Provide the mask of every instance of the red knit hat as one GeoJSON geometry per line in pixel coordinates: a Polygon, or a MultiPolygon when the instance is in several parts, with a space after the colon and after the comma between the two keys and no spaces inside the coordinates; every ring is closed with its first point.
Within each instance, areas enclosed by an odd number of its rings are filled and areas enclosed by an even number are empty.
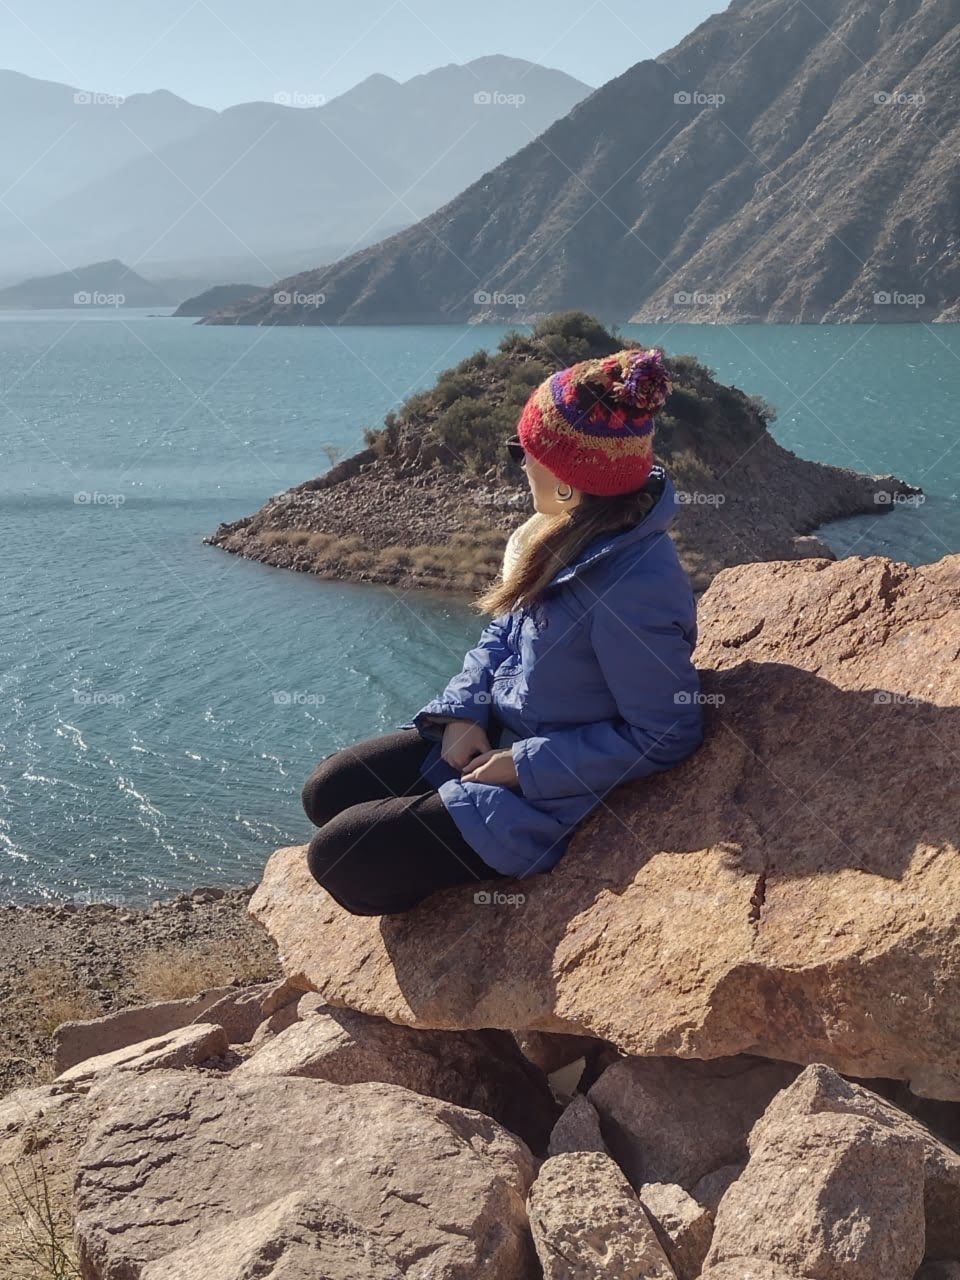
{"type": "Polygon", "coordinates": [[[561,480],[586,493],[610,496],[642,488],[653,466],[654,413],[662,407],[673,388],[660,349],[625,349],[607,357],[583,361],[550,376],[532,392],[519,419],[517,434],[523,448],[561,480]]]}

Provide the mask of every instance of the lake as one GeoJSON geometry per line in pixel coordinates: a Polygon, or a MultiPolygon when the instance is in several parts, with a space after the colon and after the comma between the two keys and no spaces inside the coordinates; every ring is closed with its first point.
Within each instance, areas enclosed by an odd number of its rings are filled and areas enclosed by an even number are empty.
{"type": "MultiPolygon", "coordinates": [[[[0,441],[0,533],[3,549],[0,696],[0,902],[69,898],[144,903],[199,884],[240,884],[257,878],[274,847],[306,839],[310,828],[299,806],[300,785],[316,761],[342,745],[403,723],[446,682],[482,624],[465,602],[420,593],[324,582],[239,560],[201,543],[219,523],[253,512],[270,495],[328,469],[325,445],[353,452],[384,413],[478,347],[494,348],[506,329],[494,326],[309,329],[209,327],[140,312],[0,312],[0,374],[4,417],[0,441]]],[[[960,460],[957,405],[960,401],[960,331],[951,326],[662,326],[622,326],[622,335],[695,355],[728,381],[777,405],[776,439],[802,456],[873,472],[894,472],[926,489],[924,505],[838,522],[823,533],[839,553],[883,554],[918,563],[960,550],[960,460]]]]}

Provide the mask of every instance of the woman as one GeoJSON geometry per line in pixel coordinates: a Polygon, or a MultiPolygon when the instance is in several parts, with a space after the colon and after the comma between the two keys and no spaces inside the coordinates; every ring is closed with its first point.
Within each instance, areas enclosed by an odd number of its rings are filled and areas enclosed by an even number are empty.
{"type": "Polygon", "coordinates": [[[547,872],[561,859],[574,829],[612,787],[675,766],[695,750],[703,738],[698,678],[691,656],[696,642],[695,599],[668,532],[677,502],[670,478],[653,460],[654,418],[672,388],[660,351],[633,349],[574,365],[546,379],[529,397],[508,450],[524,464],[536,512],[508,540],[501,580],[478,602],[493,618],[444,691],[396,731],[341,750],[321,763],[303,789],[304,808],[318,829],[308,849],[310,872],[344,908],[358,915],[405,912],[441,887],[547,872]]]}

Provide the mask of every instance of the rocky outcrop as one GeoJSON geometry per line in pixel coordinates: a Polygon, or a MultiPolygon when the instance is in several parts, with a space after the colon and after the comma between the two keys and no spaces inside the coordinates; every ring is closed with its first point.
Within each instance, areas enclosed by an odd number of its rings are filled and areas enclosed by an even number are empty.
{"type": "Polygon", "coordinates": [[[878,558],[748,565],[722,573],[701,602],[700,664],[708,716],[707,741],[678,769],[613,792],[577,835],[555,871],[523,882],[523,906],[476,905],[473,890],[450,890],[407,915],[378,919],[347,916],[310,878],[302,848],[281,849],[270,861],[250,909],[275,937],[287,974],[330,1001],[411,1025],[452,1029],[493,1027],[593,1034],[628,1054],[710,1059],[747,1054],[796,1063],[822,1062],[850,1075],[907,1080],[917,1095],[960,1100],[960,790],[955,762],[960,752],[960,556],[917,569],[878,558]]]}
{"type": "Polygon", "coordinates": [[[533,1275],[523,1198],[534,1176],[534,1162],[524,1145],[487,1117],[386,1084],[344,1086],[313,1079],[280,1077],[202,1079],[180,1073],[156,1072],[147,1085],[115,1086],[78,1159],[75,1188],[76,1232],[83,1275],[94,1280],[123,1276],[145,1280],[217,1276],[225,1280],[256,1274],[267,1276],[310,1274],[276,1265],[274,1253],[341,1250],[340,1268],[370,1257],[360,1275],[390,1276],[389,1262],[400,1275],[451,1280],[533,1275]],[[219,1261],[224,1246],[231,1251],[231,1268],[219,1261]]]}
{"type": "Polygon", "coordinates": [[[485,1112],[519,1135],[536,1153],[544,1150],[559,1112],[542,1073],[524,1058],[512,1037],[504,1031],[447,1032],[443,1031],[418,1031],[350,1010],[310,1003],[306,996],[298,1008],[298,1020],[267,1042],[235,1070],[235,1079],[269,1076],[301,1076],[343,1084],[379,1082],[395,1084],[421,1094],[485,1112]]]}
{"type": "Polygon", "coordinates": [[[948,1258],[957,1256],[958,1209],[956,1171],[960,1158],[925,1129],[870,1091],[844,1080],[823,1066],[812,1066],[773,1100],[750,1134],[750,1162],[720,1202],[705,1275],[711,1277],[713,1264],[760,1260],[786,1267],[791,1274],[834,1280],[912,1280],[923,1257],[948,1258]]]}

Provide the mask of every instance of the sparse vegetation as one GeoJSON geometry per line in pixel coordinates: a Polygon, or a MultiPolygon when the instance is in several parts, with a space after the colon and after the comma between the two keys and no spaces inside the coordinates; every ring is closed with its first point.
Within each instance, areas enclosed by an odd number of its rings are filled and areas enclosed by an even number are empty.
{"type": "MultiPolygon", "coordinates": [[[[433,389],[410,396],[399,409],[386,415],[383,429],[365,431],[365,441],[382,458],[395,451],[406,427],[424,441],[438,442],[446,447],[449,466],[483,476],[493,468],[503,479],[502,444],[515,431],[517,419],[532,389],[551,373],[580,360],[599,357],[635,344],[583,312],[570,311],[548,316],[529,333],[513,330],[503,338],[496,353],[479,352],[440,374],[433,389]]],[[[674,391],[658,421],[670,418],[677,424],[682,448],[690,431],[702,432],[722,424],[724,431],[742,437],[758,431],[775,417],[773,408],[760,399],[716,384],[713,372],[691,355],[667,356],[665,360],[674,377],[674,391]]],[[[660,455],[669,455],[670,435],[658,436],[660,455]]]]}
{"type": "Polygon", "coordinates": [[[185,998],[211,987],[268,980],[275,973],[275,960],[267,951],[260,952],[239,939],[231,942],[218,941],[202,947],[170,946],[146,951],[133,967],[132,980],[137,993],[146,1000],[169,1000],[185,998]]]}
{"type": "Polygon", "coordinates": [[[102,1011],[92,991],[82,986],[76,977],[62,964],[53,963],[38,966],[25,973],[18,993],[2,1004],[3,1019],[15,1019],[37,1036],[48,1037],[64,1021],[85,1019],[99,1016],[102,1011]]]}
{"type": "Polygon", "coordinates": [[[0,1265],[5,1280],[80,1280],[81,1275],[73,1243],[71,1201],[69,1181],[62,1176],[55,1177],[45,1163],[42,1149],[37,1148],[28,1152],[22,1160],[0,1170],[0,1190],[3,1194],[5,1212],[0,1215],[0,1265]]]}

